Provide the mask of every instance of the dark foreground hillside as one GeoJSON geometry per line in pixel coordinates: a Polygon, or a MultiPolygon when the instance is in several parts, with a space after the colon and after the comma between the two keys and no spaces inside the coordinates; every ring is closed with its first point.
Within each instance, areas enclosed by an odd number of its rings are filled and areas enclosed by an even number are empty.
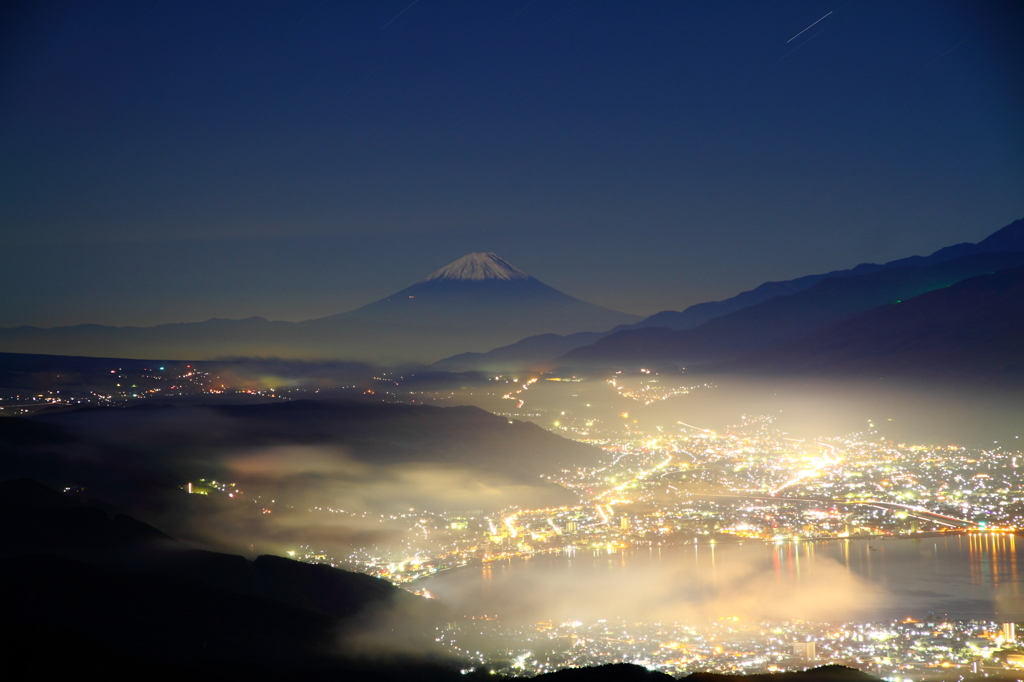
{"type": "Polygon", "coordinates": [[[0,582],[0,625],[4,630],[4,668],[45,678],[103,672],[103,679],[192,677],[230,679],[275,679],[284,674],[340,674],[357,679],[448,679],[458,664],[434,646],[432,630],[451,616],[440,606],[368,576],[266,555],[250,562],[239,556],[194,550],[127,516],[113,515],[26,479],[0,483],[0,582]]]}
{"type": "MultiPolygon", "coordinates": [[[[827,665],[801,671],[784,673],[760,674],[746,676],[699,672],[677,678],[689,682],[877,682],[881,679],[858,670],[838,665],[827,665]]],[[[544,682],[667,682],[674,678],[664,673],[648,670],[640,666],[629,664],[614,664],[587,668],[567,669],[541,675],[534,679],[544,682]]]]}

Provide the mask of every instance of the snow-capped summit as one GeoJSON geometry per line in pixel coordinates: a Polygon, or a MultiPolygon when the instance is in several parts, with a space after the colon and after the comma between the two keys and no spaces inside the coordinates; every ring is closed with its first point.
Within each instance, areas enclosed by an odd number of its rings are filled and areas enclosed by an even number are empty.
{"type": "Polygon", "coordinates": [[[453,262],[430,275],[423,281],[440,280],[471,280],[475,281],[488,280],[527,280],[532,278],[492,252],[485,253],[471,253],[453,262]]]}

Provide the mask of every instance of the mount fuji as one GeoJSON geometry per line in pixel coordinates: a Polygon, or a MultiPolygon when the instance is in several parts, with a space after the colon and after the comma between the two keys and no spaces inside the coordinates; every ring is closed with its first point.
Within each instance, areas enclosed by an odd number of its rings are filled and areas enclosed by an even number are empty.
{"type": "Polygon", "coordinates": [[[397,293],[348,312],[301,322],[270,321],[258,317],[241,320],[213,319],[195,323],[168,324],[151,327],[117,327],[86,325],[51,328],[24,327],[0,329],[0,352],[10,352],[175,360],[197,360],[233,357],[275,357],[297,359],[338,359],[388,363],[433,361],[459,352],[484,351],[539,333],[570,334],[583,331],[601,331],[639,321],[641,317],[612,310],[569,296],[537,280],[493,253],[470,253],[397,293]]]}
{"type": "Polygon", "coordinates": [[[347,319],[432,326],[474,328],[484,325],[505,328],[531,326],[550,331],[561,328],[601,331],[639,317],[615,311],[569,296],[525,273],[493,253],[471,253],[438,270],[421,281],[392,295],[349,312],[323,319],[347,319]]]}

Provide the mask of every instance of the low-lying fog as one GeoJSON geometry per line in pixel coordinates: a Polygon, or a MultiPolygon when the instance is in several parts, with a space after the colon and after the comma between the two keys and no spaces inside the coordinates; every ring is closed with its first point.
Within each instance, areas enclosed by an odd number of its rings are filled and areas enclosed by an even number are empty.
{"type": "Polygon", "coordinates": [[[341,558],[354,548],[399,542],[422,513],[494,512],[510,506],[538,507],[576,503],[578,496],[537,476],[543,466],[596,461],[601,450],[555,437],[532,424],[516,423],[474,409],[444,410],[428,407],[359,406],[346,403],[279,403],[270,405],[236,406],[225,412],[211,407],[169,407],[88,410],[39,416],[37,422],[56,431],[6,453],[5,477],[30,476],[57,487],[86,486],[83,495],[102,499],[180,538],[207,548],[250,554],[264,552],[281,554],[306,546],[341,558]]]}
{"type": "Polygon", "coordinates": [[[894,441],[926,445],[955,444],[971,447],[1024,439],[1024,388],[1016,392],[999,389],[877,381],[809,379],[751,378],[739,376],[652,372],[648,374],[616,375],[612,373],[575,382],[540,380],[507,400],[473,387],[457,391],[444,404],[472,404],[532,421],[560,432],[554,424],[562,413],[617,422],[624,411],[641,429],[684,422],[719,431],[740,422],[743,416],[770,415],[780,430],[798,438],[836,437],[864,431],[870,422],[880,437],[894,441]],[[692,387],[690,392],[661,397],[673,387],[692,387]],[[613,390],[606,381],[611,378],[626,391],[613,390]]]}
{"type": "Polygon", "coordinates": [[[638,622],[701,622],[720,618],[834,620],[862,614],[885,593],[878,585],[871,585],[834,560],[804,561],[800,570],[788,570],[766,553],[734,545],[704,546],[607,553],[581,552],[574,556],[539,556],[512,566],[503,562],[485,568],[482,578],[472,574],[478,570],[469,568],[429,578],[417,583],[442,598],[455,612],[478,615],[497,614],[505,622],[518,623],[581,621],[618,618],[638,622]]]}

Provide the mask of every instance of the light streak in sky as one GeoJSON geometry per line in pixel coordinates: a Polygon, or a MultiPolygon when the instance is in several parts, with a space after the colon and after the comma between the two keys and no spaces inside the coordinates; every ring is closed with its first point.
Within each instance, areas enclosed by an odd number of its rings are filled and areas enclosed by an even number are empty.
{"type": "Polygon", "coordinates": [[[413,0],[413,1],[383,26],[382,25],[382,30],[392,23],[405,13],[409,9],[420,0],[413,0]]]}
{"type": "Polygon", "coordinates": [[[816,21],[785,42],[789,43],[800,35],[805,32],[818,23],[834,12],[831,11],[816,21]]]}
{"type": "Polygon", "coordinates": [[[905,84],[914,78],[932,64],[959,47],[968,41],[968,39],[967,38],[930,61],[909,77],[902,83],[905,84]]]}

